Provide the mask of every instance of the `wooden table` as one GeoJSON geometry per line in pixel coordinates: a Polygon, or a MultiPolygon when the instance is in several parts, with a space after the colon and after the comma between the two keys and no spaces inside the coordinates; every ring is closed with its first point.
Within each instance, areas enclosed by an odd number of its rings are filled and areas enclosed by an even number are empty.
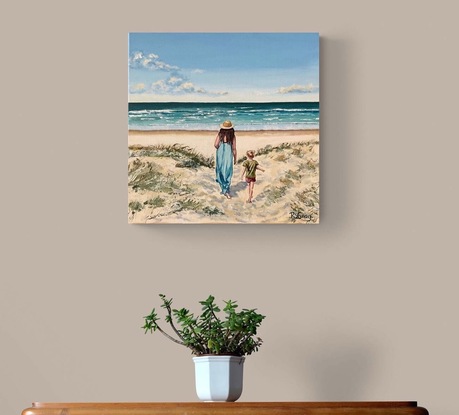
{"type": "Polygon", "coordinates": [[[234,402],[230,403],[222,402],[172,403],[174,402],[162,403],[158,402],[152,403],[43,403],[39,402],[33,403],[32,407],[24,410],[21,415],[428,415],[428,410],[417,406],[417,402],[408,402],[234,402]]]}

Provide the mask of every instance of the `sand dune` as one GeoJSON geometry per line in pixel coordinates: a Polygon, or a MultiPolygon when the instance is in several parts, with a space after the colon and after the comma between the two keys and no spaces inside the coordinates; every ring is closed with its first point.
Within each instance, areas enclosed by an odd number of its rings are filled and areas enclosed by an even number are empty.
{"type": "Polygon", "coordinates": [[[130,152],[129,165],[129,200],[128,219],[130,223],[298,223],[307,224],[319,222],[319,131],[270,131],[268,132],[242,132],[237,135],[239,163],[235,166],[231,190],[232,199],[228,200],[219,193],[214,170],[211,165],[192,165],[178,161],[175,152],[159,152],[150,150],[160,144],[165,147],[179,144],[187,146],[211,160],[215,152],[213,146],[214,134],[207,132],[130,132],[129,137],[130,152]],[[266,171],[258,173],[253,203],[246,203],[247,195],[247,184],[239,179],[242,172],[241,159],[248,149],[259,151],[255,158],[266,171]]]}

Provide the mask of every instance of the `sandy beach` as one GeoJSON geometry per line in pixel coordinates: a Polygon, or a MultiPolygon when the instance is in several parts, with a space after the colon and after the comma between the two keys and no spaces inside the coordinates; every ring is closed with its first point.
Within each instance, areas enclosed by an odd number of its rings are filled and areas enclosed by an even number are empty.
{"type": "Polygon", "coordinates": [[[202,131],[129,131],[128,188],[128,223],[219,223],[228,224],[233,223],[314,224],[319,223],[319,130],[285,131],[244,131],[236,133],[238,158],[233,175],[230,200],[224,197],[215,181],[214,146],[216,132],[202,131]],[[253,203],[247,203],[247,183],[241,179],[243,159],[247,150],[255,150],[255,158],[265,171],[257,174],[253,203]]]}
{"type": "MultiPolygon", "coordinates": [[[[215,149],[213,145],[217,132],[209,131],[129,131],[128,144],[130,146],[135,145],[148,146],[160,144],[172,145],[177,143],[189,146],[207,157],[209,157],[215,154],[215,149]]],[[[236,131],[238,157],[242,157],[249,150],[255,150],[269,144],[273,146],[279,145],[286,142],[294,142],[314,140],[319,141],[319,130],[297,130],[287,131],[283,130],[281,131],[236,131]]]]}

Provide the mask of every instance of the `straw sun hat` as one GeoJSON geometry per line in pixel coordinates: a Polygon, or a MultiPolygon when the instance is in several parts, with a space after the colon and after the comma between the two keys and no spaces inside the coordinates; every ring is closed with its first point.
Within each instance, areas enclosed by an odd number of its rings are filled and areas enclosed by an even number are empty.
{"type": "Polygon", "coordinates": [[[223,129],[229,129],[234,128],[232,122],[228,120],[225,121],[219,126],[223,129]]]}

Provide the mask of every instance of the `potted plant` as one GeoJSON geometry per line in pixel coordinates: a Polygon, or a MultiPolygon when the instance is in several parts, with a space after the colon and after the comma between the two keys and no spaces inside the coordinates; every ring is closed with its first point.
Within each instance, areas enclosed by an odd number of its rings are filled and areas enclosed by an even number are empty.
{"type": "Polygon", "coordinates": [[[257,331],[265,317],[253,309],[243,309],[237,312],[237,302],[232,300],[224,301],[225,305],[222,310],[215,303],[215,298],[211,295],[205,300],[198,302],[203,306],[200,315],[195,315],[185,308],[178,309],[172,308],[172,299],[168,299],[165,295],[159,294],[162,301],[161,307],[165,310],[165,322],[169,324],[172,334],[167,333],[163,327],[158,323],[160,319],[154,308],[150,314],[144,317],[145,323],[142,328],[147,332],[158,331],[173,342],[189,348],[194,356],[196,391],[199,399],[205,401],[236,401],[242,393],[243,365],[245,360],[245,356],[257,351],[263,341],[257,336],[257,331]]]}

